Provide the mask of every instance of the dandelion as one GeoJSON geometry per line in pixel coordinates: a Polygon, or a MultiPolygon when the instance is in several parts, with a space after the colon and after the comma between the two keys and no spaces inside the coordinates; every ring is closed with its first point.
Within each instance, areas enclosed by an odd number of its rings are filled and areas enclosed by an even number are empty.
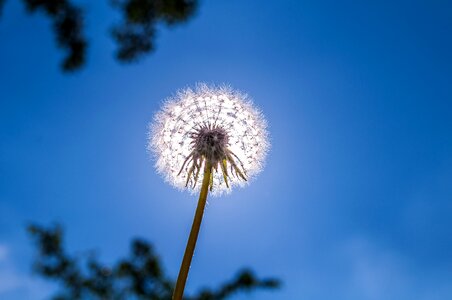
{"type": "Polygon", "coordinates": [[[148,148],[154,155],[156,159],[156,168],[168,182],[177,188],[188,189],[194,192],[200,192],[198,203],[192,227],[173,296],[173,300],[181,300],[201,223],[208,193],[219,195],[231,191],[234,186],[243,186],[247,183],[262,169],[266,153],[269,147],[265,120],[263,116],[253,105],[247,96],[226,86],[217,87],[199,84],[193,89],[188,88],[180,91],[166,102],[160,112],[156,114],[154,122],[151,127],[148,148]]]}

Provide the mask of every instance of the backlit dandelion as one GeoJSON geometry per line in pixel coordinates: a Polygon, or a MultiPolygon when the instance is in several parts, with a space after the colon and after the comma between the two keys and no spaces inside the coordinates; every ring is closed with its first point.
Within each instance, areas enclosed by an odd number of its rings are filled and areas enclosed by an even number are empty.
{"type": "Polygon", "coordinates": [[[200,195],[194,221],[174,293],[173,299],[182,299],[185,283],[198,234],[207,197],[209,190],[214,196],[230,191],[235,186],[243,186],[261,170],[269,146],[265,119],[261,113],[255,108],[247,96],[226,86],[217,87],[199,84],[193,89],[188,88],[178,92],[174,97],[167,100],[161,111],[157,113],[154,122],[151,127],[148,147],[155,156],[157,169],[169,183],[178,188],[186,188],[196,192],[200,190],[200,195]]]}

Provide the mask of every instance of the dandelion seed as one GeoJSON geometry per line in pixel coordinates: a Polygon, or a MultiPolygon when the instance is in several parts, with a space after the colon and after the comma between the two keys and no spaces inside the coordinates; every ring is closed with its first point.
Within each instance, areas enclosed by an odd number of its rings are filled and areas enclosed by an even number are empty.
{"type": "Polygon", "coordinates": [[[248,97],[228,87],[211,87],[204,84],[198,84],[194,90],[186,89],[179,91],[175,97],[171,98],[164,104],[163,108],[156,116],[150,132],[149,148],[156,158],[156,165],[157,169],[169,183],[178,188],[189,188],[195,193],[201,188],[202,176],[199,176],[200,170],[204,168],[207,161],[211,162],[213,169],[213,181],[209,183],[212,187],[212,195],[220,195],[236,186],[242,186],[261,171],[268,148],[266,122],[262,115],[252,104],[248,97]]]}
{"type": "Polygon", "coordinates": [[[167,101],[160,112],[156,114],[155,121],[151,127],[148,147],[156,158],[156,168],[170,184],[178,188],[188,188],[195,192],[200,191],[199,200],[190,234],[173,295],[173,300],[181,300],[195,247],[202,219],[207,197],[209,191],[214,195],[219,195],[231,191],[232,187],[244,185],[261,170],[269,146],[265,119],[261,113],[255,108],[247,96],[226,86],[218,87],[198,84],[194,90],[190,88],[179,91],[176,96],[167,101]]]}

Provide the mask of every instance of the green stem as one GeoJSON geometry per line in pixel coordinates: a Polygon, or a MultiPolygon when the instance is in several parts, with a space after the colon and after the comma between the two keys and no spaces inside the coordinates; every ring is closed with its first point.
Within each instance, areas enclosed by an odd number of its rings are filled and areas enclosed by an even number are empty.
{"type": "Polygon", "coordinates": [[[182,300],[186,281],[191,263],[199,232],[202,220],[208,193],[208,191],[212,169],[211,162],[206,161],[205,165],[202,185],[198,202],[191,230],[185,251],[180,269],[175,288],[172,299],[175,300],[182,300]]]}

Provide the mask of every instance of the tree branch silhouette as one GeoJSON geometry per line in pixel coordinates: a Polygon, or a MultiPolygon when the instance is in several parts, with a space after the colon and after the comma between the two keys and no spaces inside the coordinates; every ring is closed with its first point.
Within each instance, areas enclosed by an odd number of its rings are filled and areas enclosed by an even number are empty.
{"type": "Polygon", "coordinates": [[[0,0],[0,16],[1,16],[4,3],[4,0],[0,0]]]}
{"type": "MultiPolygon", "coordinates": [[[[92,299],[125,300],[132,299],[167,300],[171,299],[174,286],[174,282],[165,275],[159,258],[150,244],[140,238],[132,241],[128,257],[121,259],[112,266],[107,266],[99,262],[94,254],[88,254],[76,256],[69,254],[63,247],[64,234],[61,226],[45,227],[34,224],[27,228],[36,247],[36,256],[32,267],[36,273],[45,278],[57,282],[62,290],[51,299],[58,300],[92,299]]],[[[186,296],[184,300],[224,300],[241,291],[249,292],[258,289],[277,289],[281,283],[276,279],[260,279],[250,270],[245,269],[237,273],[236,277],[214,289],[206,288],[191,296],[186,296]]]]}
{"type": "MultiPolygon", "coordinates": [[[[110,2],[115,9],[119,10],[121,17],[121,21],[111,27],[110,34],[117,45],[116,57],[119,62],[128,63],[137,61],[155,49],[156,27],[160,24],[170,27],[184,23],[194,16],[198,5],[198,0],[105,0],[110,2]]],[[[73,0],[23,0],[29,13],[41,13],[51,20],[53,29],[58,47],[66,53],[61,64],[62,71],[67,72],[81,69],[86,64],[88,41],[85,35],[85,11],[73,3],[73,0]]],[[[0,17],[2,12],[4,0],[0,0],[0,17]]]]}
{"type": "Polygon", "coordinates": [[[118,59],[123,62],[129,62],[137,60],[147,53],[155,49],[154,43],[156,27],[157,23],[163,23],[170,26],[185,22],[194,14],[197,6],[197,1],[191,0],[114,0],[113,5],[120,10],[122,14],[122,22],[112,28],[112,35],[118,45],[118,49],[116,55],[118,59]]]}
{"type": "Polygon", "coordinates": [[[67,52],[60,67],[65,71],[72,71],[78,69],[85,63],[87,42],[83,32],[84,29],[83,16],[82,10],[78,7],[66,0],[24,0],[27,8],[30,13],[41,12],[51,19],[56,40],[58,46],[67,52]]]}

